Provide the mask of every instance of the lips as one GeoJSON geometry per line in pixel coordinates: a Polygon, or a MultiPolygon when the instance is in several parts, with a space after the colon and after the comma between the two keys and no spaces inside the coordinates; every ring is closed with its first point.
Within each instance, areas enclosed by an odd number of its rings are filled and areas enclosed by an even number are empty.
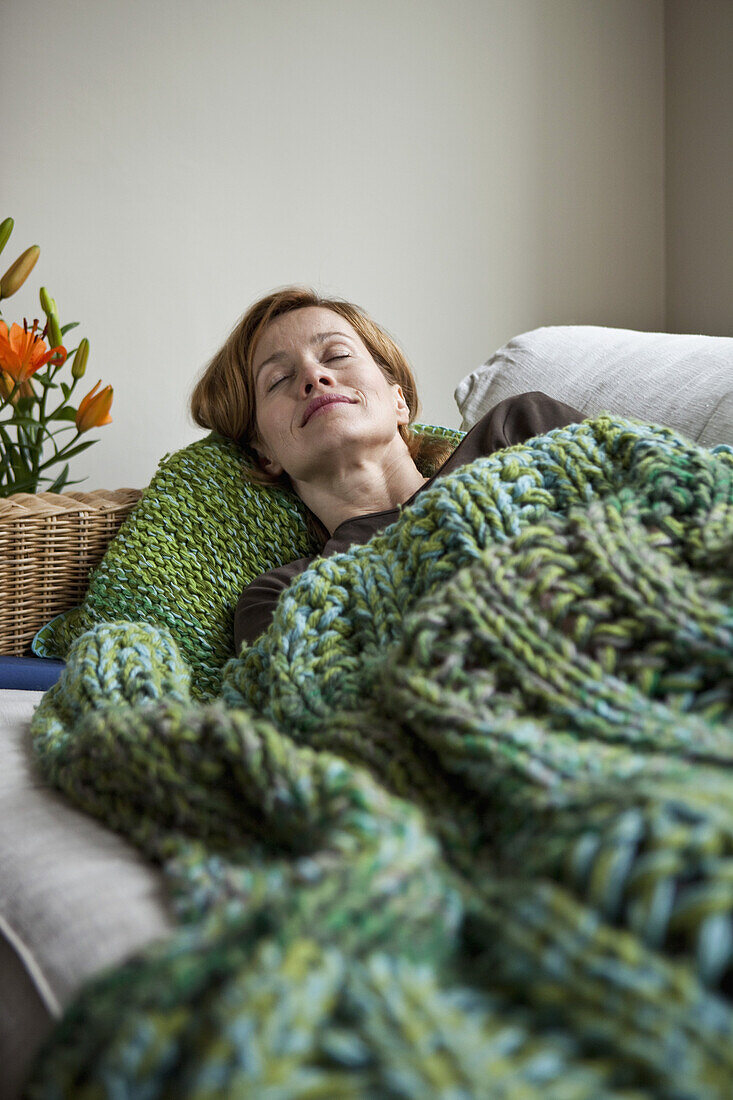
{"type": "Polygon", "coordinates": [[[353,403],[355,402],[344,395],[336,394],[324,394],[312,400],[307,406],[301,426],[304,426],[315,412],[322,407],[328,404],[335,403],[353,403]]]}

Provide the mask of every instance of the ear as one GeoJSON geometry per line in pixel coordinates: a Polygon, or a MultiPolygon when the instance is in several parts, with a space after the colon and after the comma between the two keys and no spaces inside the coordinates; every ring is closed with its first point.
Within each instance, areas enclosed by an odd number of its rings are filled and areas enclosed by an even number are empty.
{"type": "Polygon", "coordinates": [[[275,460],[271,459],[263,452],[259,446],[252,444],[252,447],[257,457],[258,464],[262,470],[275,477],[279,477],[284,472],[282,466],[275,460]]]}
{"type": "Polygon", "coordinates": [[[404,396],[401,386],[396,385],[395,393],[396,395],[396,408],[398,420],[398,424],[409,424],[410,411],[404,396]]]}

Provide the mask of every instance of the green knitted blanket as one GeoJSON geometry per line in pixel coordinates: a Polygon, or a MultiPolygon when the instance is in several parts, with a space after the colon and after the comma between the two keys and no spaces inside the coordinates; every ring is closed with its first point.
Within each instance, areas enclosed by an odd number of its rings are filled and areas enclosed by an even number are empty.
{"type": "Polygon", "coordinates": [[[421,1098],[728,1098],[733,1087],[733,447],[704,450],[663,428],[602,416],[494,454],[440,479],[370,543],[315,563],[281,597],[271,629],[225,668],[220,697],[192,703],[189,671],[165,628],[126,623],[100,625],[76,641],[61,681],[45,695],[33,721],[34,747],[46,777],[83,808],[124,833],[165,870],[181,925],[176,935],[90,983],[71,1006],[37,1061],[27,1091],[28,1098],[421,1098]]]}

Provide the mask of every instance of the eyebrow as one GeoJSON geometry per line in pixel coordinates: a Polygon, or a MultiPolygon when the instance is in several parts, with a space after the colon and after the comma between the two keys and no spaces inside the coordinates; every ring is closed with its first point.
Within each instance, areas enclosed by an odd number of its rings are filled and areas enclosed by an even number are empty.
{"type": "MultiPolygon", "coordinates": [[[[352,341],[352,337],[347,334],[337,331],[325,332],[315,334],[309,343],[322,343],[329,338],[336,336],[341,336],[352,341]]],[[[273,362],[282,360],[287,358],[287,352],[281,351],[273,354],[260,364],[255,373],[255,378],[257,378],[264,367],[273,362]]]]}

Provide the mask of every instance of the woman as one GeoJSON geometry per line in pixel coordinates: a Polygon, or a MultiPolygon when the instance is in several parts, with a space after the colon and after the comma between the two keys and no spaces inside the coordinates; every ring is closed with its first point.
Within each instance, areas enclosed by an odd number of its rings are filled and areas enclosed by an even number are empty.
{"type": "MultiPolygon", "coordinates": [[[[366,540],[393,521],[435,478],[498,449],[583,419],[581,412],[538,391],[507,399],[492,409],[470,431],[455,450],[443,440],[427,440],[409,429],[419,409],[415,381],[406,359],[391,337],[357,306],[343,300],[323,297],[311,289],[293,286],[270,293],[250,307],[196,385],[190,406],[196,423],[238,441],[255,459],[256,469],[247,474],[257,481],[288,486],[298,494],[313,516],[323,544],[321,554],[327,556],[366,540]],[[439,472],[427,479],[417,466],[426,461],[439,472]]],[[[234,627],[236,652],[244,641],[251,642],[269,625],[279,595],[314,559],[304,557],[260,576],[245,589],[237,604],[234,627]]]]}

